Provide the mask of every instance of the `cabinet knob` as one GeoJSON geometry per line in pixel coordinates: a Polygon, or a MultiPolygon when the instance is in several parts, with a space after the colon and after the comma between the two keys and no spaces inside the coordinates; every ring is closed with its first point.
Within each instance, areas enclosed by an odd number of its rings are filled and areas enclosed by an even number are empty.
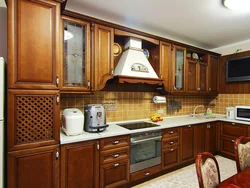
{"type": "Polygon", "coordinates": [[[174,131],[170,131],[167,133],[172,134],[174,133],[174,131]]]}
{"type": "Polygon", "coordinates": [[[119,142],[121,141],[117,140],[112,143],[115,145],[121,143],[119,142]]]}
{"type": "Polygon", "coordinates": [[[186,126],[189,128],[191,128],[191,125],[186,126]]]}
{"type": "Polygon", "coordinates": [[[208,91],[211,91],[211,88],[208,88],[208,91]]]}
{"type": "Polygon", "coordinates": [[[171,145],[175,142],[172,141],[168,143],[170,144],[168,145],[171,145]]]}
{"type": "Polygon", "coordinates": [[[119,166],[119,163],[116,163],[111,166],[115,167],[119,166]]]}
{"type": "Polygon", "coordinates": [[[235,140],[230,140],[234,143],[235,143],[235,140]]]}
{"type": "Polygon", "coordinates": [[[116,158],[120,156],[119,154],[113,154],[113,157],[116,158]]]}
{"type": "Polygon", "coordinates": [[[175,150],[173,149],[172,147],[170,150],[171,152],[175,150]]]}
{"type": "Polygon", "coordinates": [[[111,70],[111,75],[115,74],[114,73],[114,70],[112,68],[111,70]]]}
{"type": "Polygon", "coordinates": [[[232,123],[232,125],[235,125],[235,123],[232,123]]]}
{"type": "Polygon", "coordinates": [[[198,86],[197,90],[200,91],[200,88],[198,86]]]}
{"type": "Polygon", "coordinates": [[[144,172],[146,173],[143,175],[147,176],[151,174],[149,172],[144,172]]]}
{"type": "Polygon", "coordinates": [[[211,128],[210,124],[207,124],[207,128],[211,128]]]}

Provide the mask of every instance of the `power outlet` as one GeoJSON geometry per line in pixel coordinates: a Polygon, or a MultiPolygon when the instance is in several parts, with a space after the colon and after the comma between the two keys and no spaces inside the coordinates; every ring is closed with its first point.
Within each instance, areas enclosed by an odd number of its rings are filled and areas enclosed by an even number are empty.
{"type": "Polygon", "coordinates": [[[163,109],[159,109],[157,112],[160,114],[164,113],[164,110],[163,109]]]}

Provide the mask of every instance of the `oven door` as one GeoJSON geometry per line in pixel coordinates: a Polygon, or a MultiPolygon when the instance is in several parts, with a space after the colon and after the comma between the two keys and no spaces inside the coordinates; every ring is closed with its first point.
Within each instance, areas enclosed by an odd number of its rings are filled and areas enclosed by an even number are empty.
{"type": "Polygon", "coordinates": [[[161,163],[161,136],[156,136],[158,137],[148,138],[144,139],[135,141],[131,141],[131,145],[130,162],[130,173],[131,173],[157,165],[161,163]]]}

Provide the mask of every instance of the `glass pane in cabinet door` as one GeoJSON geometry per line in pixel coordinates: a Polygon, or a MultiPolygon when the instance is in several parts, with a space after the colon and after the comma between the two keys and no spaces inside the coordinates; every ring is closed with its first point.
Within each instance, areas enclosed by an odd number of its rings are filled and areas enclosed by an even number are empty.
{"type": "Polygon", "coordinates": [[[66,21],[64,21],[64,73],[63,71],[64,77],[64,86],[82,86],[86,85],[85,69],[86,67],[86,59],[85,55],[86,49],[86,42],[85,44],[86,35],[85,26],[79,24],[73,23],[66,21]]]}
{"type": "Polygon", "coordinates": [[[176,51],[175,68],[175,89],[180,90],[184,89],[183,88],[184,68],[184,50],[181,50],[177,49],[176,51]]]}

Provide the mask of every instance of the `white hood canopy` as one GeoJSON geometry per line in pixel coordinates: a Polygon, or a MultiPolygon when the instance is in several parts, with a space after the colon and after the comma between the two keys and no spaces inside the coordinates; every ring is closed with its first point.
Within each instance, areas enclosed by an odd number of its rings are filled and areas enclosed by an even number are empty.
{"type": "Polygon", "coordinates": [[[150,63],[143,52],[142,47],[142,40],[140,39],[135,38],[131,37],[128,37],[125,46],[125,50],[122,55],[114,71],[114,76],[120,76],[118,75],[125,76],[139,77],[146,78],[153,78],[158,79],[158,77],[151,65],[150,63]]]}

